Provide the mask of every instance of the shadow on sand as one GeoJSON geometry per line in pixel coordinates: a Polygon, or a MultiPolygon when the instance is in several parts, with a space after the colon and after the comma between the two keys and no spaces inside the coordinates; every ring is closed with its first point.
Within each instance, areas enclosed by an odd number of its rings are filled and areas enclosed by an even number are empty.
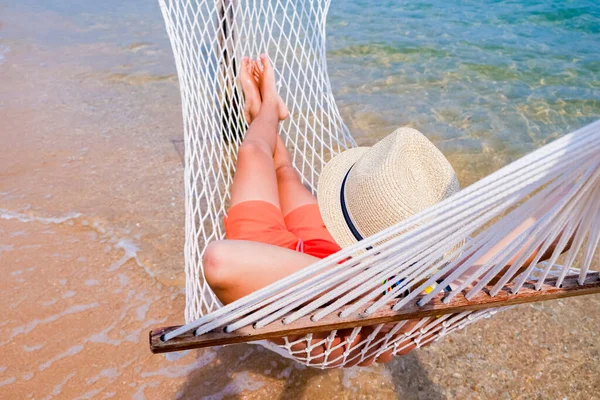
{"type": "Polygon", "coordinates": [[[402,357],[396,357],[389,363],[385,365],[385,369],[389,372],[392,377],[392,381],[395,387],[395,391],[397,399],[410,400],[414,399],[423,400],[442,400],[446,398],[438,386],[433,383],[429,378],[427,370],[423,367],[417,356],[418,351],[414,351],[402,357]]]}
{"type": "MultiPolygon", "coordinates": [[[[305,367],[294,361],[286,359],[258,345],[235,345],[207,351],[214,351],[214,357],[211,362],[194,370],[178,394],[177,399],[193,399],[208,398],[212,399],[233,398],[242,398],[245,393],[251,398],[262,398],[286,400],[305,398],[315,399],[346,398],[388,398],[441,400],[445,398],[437,386],[430,381],[415,352],[400,358],[396,358],[384,367],[379,366],[367,369],[323,370],[305,367]],[[389,387],[390,381],[394,387],[389,387]]],[[[198,357],[206,357],[206,353],[198,352],[198,357]]]]}

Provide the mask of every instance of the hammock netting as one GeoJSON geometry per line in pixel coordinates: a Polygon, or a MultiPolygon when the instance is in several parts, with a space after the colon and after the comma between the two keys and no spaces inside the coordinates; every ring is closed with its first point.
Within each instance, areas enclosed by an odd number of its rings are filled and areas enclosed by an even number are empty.
{"type": "MultiPolygon", "coordinates": [[[[248,326],[262,327],[274,323],[288,324],[310,314],[315,321],[344,309],[342,317],[358,311],[368,316],[393,301],[395,311],[430,287],[422,305],[446,289],[445,302],[466,289],[468,299],[493,282],[492,297],[510,282],[515,292],[528,280],[536,281],[538,290],[549,276],[557,278],[556,286],[568,275],[578,274],[581,283],[597,260],[600,235],[600,125],[599,121],[563,137],[500,170],[430,208],[244,298],[223,307],[203,278],[202,257],[207,243],[224,238],[223,224],[239,145],[247,128],[243,115],[243,96],[236,78],[241,57],[268,53],[275,67],[279,91],[290,111],[290,117],[280,125],[280,133],[306,186],[315,192],[320,170],[333,155],[356,145],[335,104],[327,72],[324,33],[329,0],[159,0],[174,54],[181,91],[185,140],[185,189],[186,233],[185,252],[187,325],[164,336],[166,340],[193,329],[198,335],[219,327],[231,331],[248,326]],[[492,258],[481,261],[504,237],[536,213],[541,216],[492,258]],[[554,246],[550,259],[540,263],[540,256],[554,246]],[[525,261],[537,254],[531,263],[525,261]]],[[[423,346],[482,318],[487,318],[503,308],[426,317],[407,330],[404,322],[372,327],[369,334],[361,336],[360,326],[341,336],[335,330],[327,335],[287,339],[278,347],[268,341],[261,344],[307,365],[323,368],[340,367],[392,350],[396,355],[409,346],[423,346]]]]}

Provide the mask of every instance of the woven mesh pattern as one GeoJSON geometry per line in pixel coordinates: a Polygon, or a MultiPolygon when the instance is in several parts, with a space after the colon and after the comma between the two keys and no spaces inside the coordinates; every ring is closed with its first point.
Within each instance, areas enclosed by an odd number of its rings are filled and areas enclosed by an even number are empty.
{"type": "MultiPolygon", "coordinates": [[[[194,329],[200,334],[225,325],[230,331],[251,325],[264,326],[277,320],[289,323],[316,310],[316,320],[349,304],[354,312],[374,301],[364,312],[372,313],[410,287],[419,287],[394,305],[397,309],[445,274],[460,266],[428,295],[424,302],[436,295],[461,274],[477,266],[477,271],[447,296],[448,300],[461,291],[470,287],[469,298],[496,276],[501,278],[492,296],[507,282],[514,279],[518,288],[537,271],[540,275],[539,286],[547,276],[559,276],[559,285],[567,273],[579,273],[583,280],[597,251],[600,232],[598,205],[600,174],[600,124],[596,124],[533,153],[428,210],[335,255],[222,308],[205,281],[201,262],[206,243],[224,238],[222,221],[226,208],[239,145],[247,127],[243,117],[243,97],[235,79],[240,58],[267,52],[274,63],[280,93],[290,110],[290,118],[281,125],[280,132],[305,183],[314,191],[319,174],[327,160],[337,153],[355,145],[336,108],[327,74],[325,54],[325,23],[329,0],[159,0],[172,46],[180,82],[185,134],[185,186],[186,232],[185,255],[187,305],[185,315],[189,324],[166,335],[170,338],[194,329]],[[549,263],[540,269],[537,258],[524,274],[516,275],[517,268],[540,246],[548,246],[565,230],[572,234],[577,227],[574,250],[563,267],[554,264],[560,252],[555,251],[549,263]],[[473,265],[473,252],[484,253],[541,205],[550,208],[545,216],[509,245],[506,252],[479,266],[473,265]],[[533,238],[513,267],[505,274],[503,268],[529,238],[533,238]],[[512,208],[510,216],[487,233],[482,227],[512,208]],[[402,274],[405,278],[402,285],[395,285],[393,279],[382,285],[382,280],[402,274]],[[579,252],[584,266],[581,271],[571,268],[579,252]],[[550,209],[552,197],[561,201],[550,209]],[[367,252],[359,252],[361,246],[371,246],[367,252]],[[309,300],[324,291],[328,295],[309,300]]],[[[402,322],[389,326],[379,325],[367,331],[358,328],[345,332],[332,332],[324,337],[315,335],[285,340],[281,347],[287,355],[307,365],[325,368],[354,364],[390,350],[396,355],[408,347],[421,346],[498,311],[490,310],[424,318],[409,328],[402,322]]]]}
{"type": "Polygon", "coordinates": [[[203,279],[201,259],[206,243],[225,237],[221,219],[226,209],[239,144],[247,127],[243,117],[243,95],[235,80],[241,56],[256,56],[262,52],[268,52],[275,66],[279,91],[290,110],[290,117],[281,126],[281,134],[305,183],[314,190],[320,170],[328,158],[354,144],[335,106],[327,74],[324,46],[325,18],[329,1],[221,1],[199,0],[161,0],[160,3],[175,58],[181,90],[185,137],[186,233],[185,257],[187,278],[187,296],[186,319],[192,320],[219,307],[219,303],[203,279]]]}

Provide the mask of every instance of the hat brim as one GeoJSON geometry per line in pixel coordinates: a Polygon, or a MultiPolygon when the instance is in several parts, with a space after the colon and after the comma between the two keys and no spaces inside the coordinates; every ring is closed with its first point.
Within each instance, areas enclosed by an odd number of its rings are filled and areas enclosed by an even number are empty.
{"type": "Polygon", "coordinates": [[[321,215],[326,227],[338,245],[343,248],[358,242],[350,230],[343,216],[340,199],[342,182],[348,171],[370,148],[366,147],[355,147],[347,150],[336,156],[327,163],[323,169],[320,175],[317,187],[317,193],[318,203],[321,215]]]}

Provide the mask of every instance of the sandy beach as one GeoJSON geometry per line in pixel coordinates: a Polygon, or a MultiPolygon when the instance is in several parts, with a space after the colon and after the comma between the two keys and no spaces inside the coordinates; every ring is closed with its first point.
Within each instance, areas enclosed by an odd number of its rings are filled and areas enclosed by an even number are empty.
{"type": "MultiPolygon", "coordinates": [[[[184,215],[181,111],[177,77],[156,3],[139,6],[148,17],[142,20],[126,13],[120,28],[112,30],[111,13],[99,17],[82,12],[71,16],[59,10],[17,7],[0,0],[0,274],[0,300],[4,306],[0,320],[0,399],[195,399],[199,398],[282,399],[600,399],[600,295],[521,306],[471,326],[438,343],[383,365],[343,370],[322,371],[303,367],[255,345],[241,345],[168,355],[151,355],[146,342],[149,329],[183,323],[185,276],[183,269],[184,215]]],[[[490,140],[475,141],[476,137],[430,136],[450,158],[464,187],[530,149],[551,139],[554,129],[551,133],[516,150],[508,145],[490,149],[490,140]]],[[[373,143],[398,121],[376,113],[344,99],[353,88],[339,88],[340,110],[360,145],[373,143]]],[[[598,117],[598,100],[581,105],[585,118],[598,117]]],[[[451,113],[442,111],[427,127],[452,119],[451,113]]],[[[461,128],[461,118],[448,130],[461,128]]],[[[343,79],[344,70],[332,79],[343,79]]]]}

